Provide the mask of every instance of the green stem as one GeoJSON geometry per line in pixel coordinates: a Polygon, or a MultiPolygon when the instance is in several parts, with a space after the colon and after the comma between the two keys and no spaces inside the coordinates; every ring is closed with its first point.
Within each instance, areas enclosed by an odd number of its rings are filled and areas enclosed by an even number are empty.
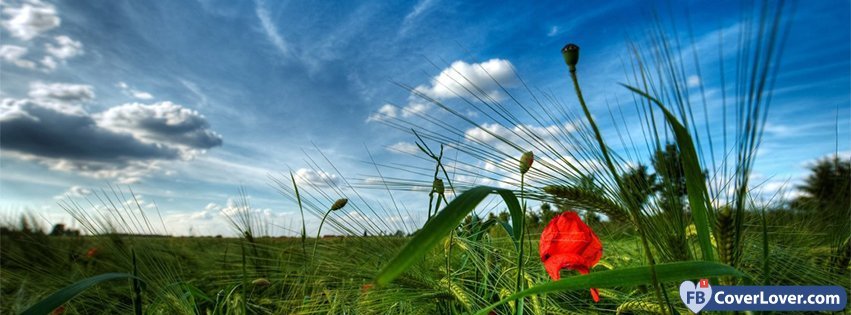
{"type": "Polygon", "coordinates": [[[432,212],[434,193],[434,189],[432,189],[432,191],[429,195],[429,199],[428,214],[426,222],[430,221],[430,220],[432,216],[432,212]]]}
{"type": "Polygon", "coordinates": [[[324,215],[321,221],[320,225],[318,229],[316,238],[312,252],[311,260],[315,259],[315,255],[318,243],[320,239],[321,234],[321,230],[325,220],[332,210],[328,210],[324,215]]]}
{"type": "Polygon", "coordinates": [[[134,306],[134,310],[136,315],[142,315],[142,298],[141,285],[139,279],[138,268],[135,251],[136,250],[132,250],[132,255],[133,275],[134,277],[132,281],[134,294],[133,302],[134,306]]]}
{"type": "Polygon", "coordinates": [[[247,293],[247,285],[248,281],[247,278],[246,261],[245,248],[244,243],[241,242],[242,266],[242,282],[241,286],[242,298],[243,298],[242,303],[242,308],[243,314],[248,314],[247,309],[247,302],[248,298],[247,293]]]}
{"type": "MultiPolygon", "coordinates": [[[[662,298],[662,291],[658,279],[655,267],[655,260],[650,248],[645,231],[642,226],[639,210],[631,198],[626,195],[626,191],[624,186],[611,159],[598,127],[595,122],[587,106],[583,97],[576,73],[576,66],[570,65],[569,70],[574,88],[585,115],[594,133],[600,147],[607,166],[615,180],[623,197],[627,202],[635,225],[640,235],[643,247],[648,263],[656,297],[660,304],[668,300],[662,298]]],[[[664,304],[670,306],[669,302],[664,304]]]]}
{"type": "MultiPolygon", "coordinates": [[[[525,173],[521,173],[521,188],[520,192],[522,216],[520,226],[519,252],[517,266],[517,279],[514,293],[522,291],[523,277],[523,268],[524,246],[524,242],[526,229],[525,228],[526,210],[524,189],[525,187],[525,173]]],[[[523,299],[519,299],[516,304],[516,315],[523,315],[523,299]]]]}

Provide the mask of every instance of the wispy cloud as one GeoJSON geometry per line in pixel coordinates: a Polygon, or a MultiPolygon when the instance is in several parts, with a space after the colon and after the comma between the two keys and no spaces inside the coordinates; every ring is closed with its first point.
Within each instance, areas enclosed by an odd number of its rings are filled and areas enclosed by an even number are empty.
{"type": "Polygon", "coordinates": [[[264,33],[268,39],[283,56],[290,56],[291,52],[288,44],[278,30],[278,29],[271,17],[264,0],[259,0],[255,1],[255,12],[262,26],[264,33]]]}
{"type": "Polygon", "coordinates": [[[142,100],[150,100],[154,98],[154,97],[151,93],[135,89],[131,87],[125,82],[121,81],[116,84],[117,87],[122,90],[122,92],[134,98],[142,100]]]}
{"type": "Polygon", "coordinates": [[[418,18],[435,6],[439,0],[419,0],[414,6],[411,10],[404,18],[402,22],[398,32],[399,36],[404,36],[410,29],[417,22],[418,18]]]}

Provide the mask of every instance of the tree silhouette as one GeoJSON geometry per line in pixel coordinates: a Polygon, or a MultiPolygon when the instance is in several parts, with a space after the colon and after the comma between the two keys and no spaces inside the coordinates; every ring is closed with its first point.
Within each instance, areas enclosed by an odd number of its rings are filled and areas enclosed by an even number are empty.
{"type": "Polygon", "coordinates": [[[842,159],[838,157],[833,157],[820,160],[810,167],[810,173],[803,184],[798,187],[802,195],[792,201],[792,208],[810,215],[820,226],[815,227],[845,239],[851,234],[851,187],[851,159],[842,159]]]}

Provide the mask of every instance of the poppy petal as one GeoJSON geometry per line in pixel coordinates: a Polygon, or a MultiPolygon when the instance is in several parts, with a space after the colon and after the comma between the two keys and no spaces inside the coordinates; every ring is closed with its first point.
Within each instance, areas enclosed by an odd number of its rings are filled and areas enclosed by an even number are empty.
{"type": "MultiPolygon", "coordinates": [[[[577,213],[570,211],[566,211],[553,218],[542,232],[539,247],[539,253],[546,270],[553,280],[560,280],[560,270],[565,268],[575,270],[581,274],[589,274],[590,268],[598,263],[602,256],[602,244],[597,236],[579,217],[577,213]]],[[[591,294],[595,302],[599,302],[599,291],[592,287],[591,294]]]]}

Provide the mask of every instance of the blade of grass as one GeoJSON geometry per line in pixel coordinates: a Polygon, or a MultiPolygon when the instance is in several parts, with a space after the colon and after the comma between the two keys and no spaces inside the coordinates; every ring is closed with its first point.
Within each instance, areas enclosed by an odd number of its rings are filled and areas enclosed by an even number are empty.
{"type": "Polygon", "coordinates": [[[135,315],[142,315],[142,295],[140,282],[138,276],[138,266],[136,257],[135,250],[131,250],[132,258],[133,272],[132,287],[134,294],[133,299],[134,311],[135,315]]]}
{"type": "MultiPolygon", "coordinates": [[[[589,273],[585,275],[571,277],[535,286],[520,292],[511,295],[479,311],[475,314],[480,315],[487,314],[496,307],[514,300],[529,296],[546,293],[593,288],[628,287],[648,284],[653,281],[649,266],[636,267],[589,273]]],[[[658,281],[663,282],[686,280],[704,277],[729,276],[745,276],[741,272],[730,266],[715,262],[692,261],[660,264],[655,265],[658,281]]]]}
{"type": "Polygon", "coordinates": [[[687,194],[704,261],[714,261],[714,250],[711,243],[710,233],[710,210],[709,197],[706,186],[704,174],[700,166],[693,141],[688,131],[666,107],[657,99],[643,91],[631,86],[624,84],[620,84],[628,89],[646,98],[657,105],[661,110],[674,131],[676,141],[681,153],[682,163],[686,179],[687,194]]]}
{"type": "Polygon", "coordinates": [[[81,280],[55,292],[46,298],[31,306],[20,314],[23,315],[36,315],[49,314],[55,309],[67,302],[79,294],[95,285],[106,281],[120,279],[139,279],[132,275],[125,273],[106,273],[81,280]]]}
{"type": "Polygon", "coordinates": [[[518,200],[510,190],[485,186],[478,186],[467,191],[451,201],[447,206],[430,220],[423,227],[405,246],[378,274],[375,279],[375,284],[380,287],[388,284],[424,255],[432,248],[445,236],[449,234],[484,198],[493,193],[499,194],[508,207],[511,214],[515,240],[521,233],[521,225],[522,214],[518,200]]]}
{"type": "Polygon", "coordinates": [[[303,208],[300,195],[296,181],[292,172],[290,172],[290,176],[292,181],[295,194],[300,211],[302,221],[301,240],[302,245],[303,253],[306,254],[306,227],[303,208]]]}

